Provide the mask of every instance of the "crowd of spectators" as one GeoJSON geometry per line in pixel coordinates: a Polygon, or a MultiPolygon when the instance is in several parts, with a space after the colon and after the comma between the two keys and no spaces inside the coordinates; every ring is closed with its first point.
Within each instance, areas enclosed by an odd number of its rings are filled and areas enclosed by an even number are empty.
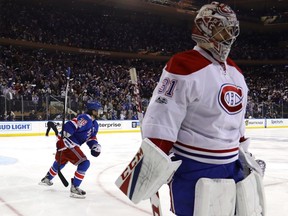
{"type": "MultiPolygon", "coordinates": [[[[114,59],[103,56],[76,54],[38,49],[21,48],[11,45],[1,45],[0,51],[0,100],[4,98],[6,106],[6,113],[2,115],[2,119],[13,120],[17,119],[15,114],[23,110],[23,101],[29,102],[25,107],[29,110],[26,119],[33,120],[54,119],[62,110],[52,116],[52,102],[56,97],[63,101],[66,80],[65,71],[70,66],[73,74],[69,94],[69,108],[77,113],[82,113],[88,100],[98,100],[103,107],[100,113],[100,119],[137,119],[132,83],[129,80],[128,68],[135,67],[140,79],[139,83],[144,111],[161,72],[166,62],[149,60],[131,59],[114,59]]],[[[76,9],[57,7],[44,4],[40,1],[30,5],[14,0],[1,1],[0,37],[56,45],[94,49],[136,53],[143,51],[165,55],[170,55],[177,52],[190,49],[195,45],[191,39],[189,21],[177,22],[165,22],[160,16],[152,15],[146,16],[139,12],[131,12],[104,7],[100,7],[92,11],[87,9],[76,9]]],[[[285,107],[287,116],[288,98],[287,67],[283,65],[269,65],[265,64],[258,66],[242,66],[250,91],[247,118],[265,117],[269,118],[284,117],[285,107]]],[[[243,32],[232,49],[231,55],[233,59],[259,60],[288,59],[288,50],[280,47],[278,41],[285,41],[285,32],[264,34],[252,32],[243,32]]]]}
{"type": "MultiPolygon", "coordinates": [[[[85,108],[86,101],[97,100],[102,104],[103,108],[100,114],[101,119],[136,119],[136,105],[133,94],[133,87],[130,81],[129,74],[129,67],[136,67],[140,80],[140,85],[142,101],[144,109],[148,105],[149,99],[166,62],[156,62],[139,60],[115,60],[103,57],[88,56],[81,54],[70,54],[55,52],[46,52],[42,50],[36,50],[17,48],[10,46],[0,46],[1,57],[0,60],[0,87],[1,93],[15,101],[25,100],[35,104],[34,109],[45,114],[47,99],[51,100],[51,96],[64,96],[65,86],[65,71],[69,65],[73,74],[69,93],[70,103],[70,108],[80,114],[85,108]]],[[[243,71],[250,89],[249,98],[249,103],[247,111],[247,118],[265,117],[270,118],[281,117],[283,114],[283,107],[288,109],[288,82],[287,78],[288,69],[285,65],[277,66],[267,65],[265,66],[242,67],[243,71]]],[[[15,111],[21,111],[20,103],[13,105],[15,111]]],[[[29,120],[37,120],[46,119],[48,116],[34,117],[29,120]]]]}
{"type": "Polygon", "coordinates": [[[281,65],[277,66],[269,65],[262,65],[264,66],[243,67],[245,77],[249,88],[248,105],[247,107],[246,118],[279,118],[288,117],[288,78],[288,65],[281,65]]]}
{"type": "MultiPolygon", "coordinates": [[[[44,3],[41,1],[28,4],[27,1],[11,0],[5,0],[1,2],[0,37],[44,43],[49,44],[86,48],[100,50],[105,50],[137,53],[138,52],[156,53],[160,55],[170,55],[181,51],[190,49],[195,45],[191,38],[192,16],[190,20],[182,20],[177,22],[173,19],[154,14],[142,12],[129,11],[124,9],[100,6],[79,8],[75,6],[65,7],[57,7],[53,4],[44,3]]],[[[258,32],[256,33],[250,30],[241,30],[241,34],[235,43],[234,48],[231,52],[231,56],[240,59],[288,59],[288,50],[280,43],[287,42],[287,29],[276,33],[258,32]]],[[[241,29],[245,28],[244,23],[241,29]]]]}
{"type": "MultiPolygon", "coordinates": [[[[108,59],[104,57],[88,56],[55,52],[46,52],[42,50],[36,50],[16,48],[12,46],[0,46],[0,90],[5,96],[9,95],[8,99],[20,101],[21,99],[33,102],[36,110],[41,111],[46,107],[48,96],[51,101],[51,96],[64,96],[65,86],[66,82],[65,71],[70,66],[73,80],[70,81],[70,89],[69,94],[71,109],[79,113],[85,109],[85,105],[87,101],[98,100],[103,106],[102,114],[101,118],[114,119],[128,118],[129,119],[135,118],[136,111],[132,85],[129,81],[129,67],[135,67],[141,80],[140,86],[144,105],[145,106],[155,86],[156,81],[159,79],[159,73],[162,69],[164,63],[158,62],[146,62],[139,60],[116,60],[108,59]]],[[[16,111],[21,111],[21,102],[13,106],[16,111]]]]}
{"type": "Polygon", "coordinates": [[[52,44],[101,50],[119,51],[126,52],[137,52],[144,51],[152,53],[160,51],[164,54],[168,54],[174,52],[192,47],[190,34],[192,33],[188,31],[182,31],[188,27],[187,22],[170,25],[162,21],[160,16],[151,15],[123,10],[118,10],[113,8],[101,6],[92,9],[82,8],[84,10],[64,8],[40,4],[28,4],[21,1],[7,0],[2,5],[0,24],[0,36],[7,38],[52,44]]]}

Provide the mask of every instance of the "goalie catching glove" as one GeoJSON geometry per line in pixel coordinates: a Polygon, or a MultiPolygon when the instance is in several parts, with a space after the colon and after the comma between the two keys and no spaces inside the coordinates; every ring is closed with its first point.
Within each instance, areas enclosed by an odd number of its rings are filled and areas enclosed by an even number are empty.
{"type": "Polygon", "coordinates": [[[167,156],[164,152],[148,139],[146,137],[142,142],[142,143],[138,151],[135,156],[116,181],[117,186],[132,202],[136,204],[143,200],[150,198],[154,194],[155,194],[162,185],[168,183],[182,162],[181,160],[176,161],[172,161],[171,157],[167,156]]]}
{"type": "Polygon", "coordinates": [[[239,155],[240,161],[241,161],[244,168],[244,175],[247,176],[254,170],[256,172],[261,176],[264,177],[264,173],[266,168],[266,164],[265,161],[261,160],[255,160],[255,158],[249,151],[248,153],[248,148],[250,144],[250,138],[246,138],[243,142],[240,142],[239,151],[239,155]]]}

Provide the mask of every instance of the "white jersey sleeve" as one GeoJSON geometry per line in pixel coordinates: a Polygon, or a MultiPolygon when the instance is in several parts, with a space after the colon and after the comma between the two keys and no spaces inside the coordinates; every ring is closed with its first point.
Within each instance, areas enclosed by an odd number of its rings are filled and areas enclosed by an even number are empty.
{"type": "Polygon", "coordinates": [[[144,137],[150,136],[163,139],[168,140],[175,142],[177,138],[177,134],[181,126],[182,122],[186,115],[186,109],[188,101],[186,99],[187,92],[186,92],[188,88],[183,86],[188,85],[185,81],[185,77],[169,73],[164,69],[161,77],[160,81],[155,89],[152,97],[150,101],[149,107],[145,115],[142,128],[144,133],[144,137]],[[173,88],[177,86],[182,86],[182,88],[177,89],[177,94],[173,88]],[[173,93],[173,97],[168,96],[169,92],[173,93]],[[164,92],[169,91],[166,93],[164,92]]]}

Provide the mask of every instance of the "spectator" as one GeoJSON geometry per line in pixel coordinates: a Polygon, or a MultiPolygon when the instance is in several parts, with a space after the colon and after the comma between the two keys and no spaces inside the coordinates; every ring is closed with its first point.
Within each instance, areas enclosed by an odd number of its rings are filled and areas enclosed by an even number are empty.
{"type": "Polygon", "coordinates": [[[8,121],[15,121],[16,117],[16,116],[13,111],[8,111],[8,112],[5,118],[7,122],[8,121]]]}
{"type": "Polygon", "coordinates": [[[35,110],[32,110],[30,114],[29,115],[29,120],[34,121],[34,120],[38,120],[37,116],[35,112],[35,110]]]}

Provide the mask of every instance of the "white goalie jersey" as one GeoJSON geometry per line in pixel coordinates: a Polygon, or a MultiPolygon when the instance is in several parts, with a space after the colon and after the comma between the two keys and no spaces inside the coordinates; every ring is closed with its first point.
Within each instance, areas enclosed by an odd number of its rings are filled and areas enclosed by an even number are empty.
{"type": "Polygon", "coordinates": [[[239,138],[244,136],[245,128],[244,118],[247,99],[248,88],[240,70],[233,61],[229,59],[222,65],[197,46],[192,50],[180,53],[172,57],[163,70],[160,80],[154,91],[144,118],[142,126],[143,138],[156,138],[171,141],[175,143],[172,150],[175,153],[201,162],[213,164],[224,164],[229,163],[238,159],[239,142],[239,138]]]}

